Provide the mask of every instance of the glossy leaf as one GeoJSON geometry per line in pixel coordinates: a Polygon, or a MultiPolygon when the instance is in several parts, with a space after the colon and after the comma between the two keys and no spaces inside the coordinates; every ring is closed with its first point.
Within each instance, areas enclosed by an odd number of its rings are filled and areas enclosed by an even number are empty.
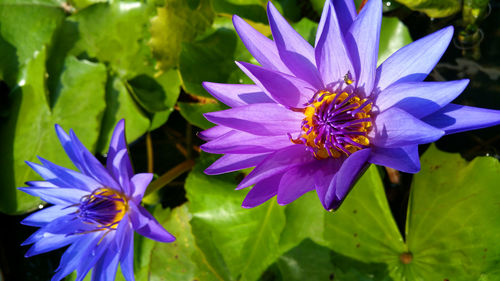
{"type": "Polygon", "coordinates": [[[59,124],[67,130],[71,127],[90,150],[95,150],[102,116],[105,105],[105,89],[106,73],[104,65],[69,57],[65,63],[65,69],[61,77],[58,91],[50,101],[45,89],[45,49],[41,49],[25,67],[18,87],[10,95],[12,102],[11,113],[6,123],[2,125],[0,133],[2,144],[0,148],[1,154],[6,156],[0,158],[0,163],[3,168],[0,172],[3,180],[0,199],[0,210],[9,213],[18,213],[32,209],[40,203],[39,199],[18,191],[16,187],[24,186],[25,181],[34,180],[40,178],[23,161],[37,161],[36,156],[39,155],[62,166],[72,167],[68,158],[59,144],[54,128],[54,124],[59,124]],[[92,98],[88,98],[88,93],[92,93],[92,98]]]}
{"type": "Polygon", "coordinates": [[[458,0],[395,0],[413,10],[422,12],[426,13],[429,17],[438,18],[450,16],[460,11],[461,7],[462,1],[458,0]]]}
{"type": "Polygon", "coordinates": [[[210,99],[211,100],[206,99],[211,103],[202,103],[204,102],[196,103],[189,103],[179,102],[178,104],[180,111],[181,115],[188,121],[192,124],[199,127],[203,129],[207,129],[211,127],[216,126],[207,120],[202,114],[204,113],[218,111],[223,110],[229,108],[217,101],[210,99]]]}
{"type": "Polygon", "coordinates": [[[498,186],[500,179],[500,163],[494,157],[478,157],[469,163],[456,154],[441,152],[432,145],[422,158],[422,171],[415,176],[410,195],[406,232],[408,248],[414,257],[409,264],[399,266],[396,272],[398,276],[406,276],[407,280],[479,280],[484,273],[497,269],[500,262],[500,246],[497,242],[500,238],[500,207],[499,203],[500,193],[498,186]]]}
{"type": "Polygon", "coordinates": [[[157,16],[151,20],[151,39],[149,43],[154,55],[158,62],[157,67],[160,69],[165,70],[177,65],[181,49],[181,44],[185,42],[189,42],[195,39],[197,35],[201,33],[212,24],[214,14],[208,0],[201,0],[192,8],[189,1],[181,0],[165,0],[165,6],[157,9],[157,16]]]}
{"type": "Polygon", "coordinates": [[[189,175],[186,182],[187,197],[190,203],[189,209],[193,216],[192,222],[194,236],[199,237],[208,234],[212,236],[210,240],[222,256],[230,272],[231,278],[242,280],[256,280],[267,267],[277,259],[281,254],[279,247],[279,239],[285,223],[284,207],[280,206],[273,200],[253,209],[245,209],[240,206],[246,191],[235,191],[236,183],[235,179],[236,173],[220,176],[207,176],[202,172],[215,158],[203,155],[193,170],[189,175]]]}
{"type": "Polygon", "coordinates": [[[55,31],[64,19],[64,10],[58,6],[58,3],[48,1],[43,2],[16,0],[5,0],[0,2],[0,80],[5,80],[12,88],[15,84],[17,79],[18,70],[32,58],[36,51],[41,51],[46,46],[51,46],[51,40],[55,31]],[[22,19],[22,24],[19,23],[22,19]]]}
{"type": "Polygon", "coordinates": [[[382,63],[386,59],[392,54],[399,49],[408,44],[412,42],[409,32],[407,28],[399,19],[395,18],[387,17],[383,17],[382,20],[380,38],[379,45],[378,64],[382,63]]]}

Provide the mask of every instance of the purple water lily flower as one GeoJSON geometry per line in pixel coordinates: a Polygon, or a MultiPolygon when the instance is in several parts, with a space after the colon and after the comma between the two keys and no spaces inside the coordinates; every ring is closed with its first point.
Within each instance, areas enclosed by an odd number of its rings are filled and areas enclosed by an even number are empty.
{"type": "Polygon", "coordinates": [[[126,281],[134,280],[133,265],[134,231],[149,238],[162,242],[172,242],[176,239],[162,227],[140,204],[146,188],[154,176],[148,173],[134,174],[128,154],[124,131],[124,120],[120,120],[115,129],[109,147],[106,168],[83,146],[71,129],[69,135],[57,124],[56,131],[67,154],[80,172],[61,167],[39,157],[42,164],[27,162],[30,167],[43,177],[47,181],[36,181],[28,182],[29,187],[19,188],[23,191],[54,205],[39,211],[25,218],[22,223],[26,225],[41,227],[22,244],[24,245],[33,244],[25,256],[28,257],[70,245],[62,256],[60,264],[51,280],[59,280],[76,270],[78,275],[76,280],[82,280],[92,268],[92,280],[114,280],[119,262],[126,281]]]}
{"type": "Polygon", "coordinates": [[[355,182],[369,163],[387,166],[404,172],[415,173],[420,170],[418,145],[435,141],[444,135],[500,124],[500,111],[450,104],[467,86],[468,79],[446,82],[423,82],[445,51],[453,35],[451,26],[433,33],[400,49],[377,67],[379,37],[382,15],[382,1],[369,0],[360,13],[356,14],[354,3],[349,0],[326,0],[313,47],[296,32],[269,1],[267,12],[274,41],[262,35],[238,16],[233,17],[234,26],[242,41],[261,66],[240,62],[236,63],[255,84],[237,85],[204,82],[205,89],[232,109],[204,114],[206,119],[218,125],[201,133],[200,137],[208,142],[201,147],[204,151],[224,155],[205,170],[206,174],[219,174],[255,166],[254,170],[239,184],[238,188],[253,186],[243,202],[243,207],[254,207],[277,195],[278,204],[288,204],[303,194],[315,189],[325,209],[330,210],[338,208],[355,182]]]}

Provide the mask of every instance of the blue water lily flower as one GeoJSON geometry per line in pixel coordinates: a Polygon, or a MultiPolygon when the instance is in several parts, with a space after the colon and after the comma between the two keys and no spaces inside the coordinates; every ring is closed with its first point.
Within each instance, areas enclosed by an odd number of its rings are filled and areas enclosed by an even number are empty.
{"type": "Polygon", "coordinates": [[[92,268],[92,280],[114,280],[119,262],[126,281],[134,280],[133,264],[134,240],[134,231],[146,237],[162,242],[172,242],[176,239],[162,227],[140,204],[145,191],[153,176],[149,173],[134,174],[128,153],[124,131],[125,120],[121,120],[115,128],[108,151],[107,163],[105,168],[83,145],[71,129],[69,134],[56,124],[56,132],[68,156],[80,172],[59,166],[39,157],[41,164],[26,162],[30,167],[43,177],[46,181],[32,181],[27,183],[28,187],[19,188],[23,191],[54,205],[39,211],[25,218],[22,223],[26,225],[41,227],[22,244],[24,245],[33,244],[26,254],[27,257],[43,253],[69,245],[63,256],[52,280],[59,280],[76,270],[78,280],[82,280],[92,268]]]}
{"type": "Polygon", "coordinates": [[[237,61],[241,69],[255,84],[224,84],[204,82],[205,89],[232,109],[204,114],[206,119],[218,125],[201,133],[200,137],[208,142],[201,147],[204,151],[224,155],[205,170],[206,174],[220,174],[251,167],[256,168],[239,184],[238,188],[253,186],[243,202],[243,207],[254,207],[277,195],[278,204],[288,204],[307,192],[315,189],[325,210],[337,209],[369,163],[382,165],[413,174],[420,170],[418,145],[435,141],[444,135],[500,124],[500,111],[450,104],[468,85],[468,79],[445,82],[422,82],[444,53],[453,35],[453,27],[447,27],[401,48],[377,67],[378,46],[382,16],[382,1],[369,0],[358,15],[351,0],[326,0],[313,47],[292,28],[269,1],[267,13],[274,41],[262,35],[238,16],[233,17],[234,26],[244,44],[261,66],[237,61]]]}

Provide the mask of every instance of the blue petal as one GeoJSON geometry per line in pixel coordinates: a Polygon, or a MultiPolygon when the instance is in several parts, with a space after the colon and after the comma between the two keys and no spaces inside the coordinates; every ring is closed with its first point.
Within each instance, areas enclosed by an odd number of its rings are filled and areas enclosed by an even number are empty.
{"type": "Polygon", "coordinates": [[[355,18],[357,14],[355,4],[354,6],[354,1],[348,0],[326,0],[324,5],[323,10],[320,21],[318,27],[316,35],[315,46],[317,44],[322,33],[327,16],[330,4],[331,5],[336,8],[335,9],[336,14],[339,24],[341,32],[343,33],[347,32],[355,18]]]}
{"type": "Polygon", "coordinates": [[[132,204],[131,220],[135,231],[141,235],[160,242],[171,242],[175,241],[175,237],[165,230],[161,224],[159,224],[157,220],[143,207],[139,205],[132,204]]]}
{"type": "Polygon", "coordinates": [[[108,187],[110,187],[116,190],[120,190],[121,189],[118,184],[104,167],[86,147],[81,143],[72,130],[70,130],[70,138],[72,143],[72,147],[75,149],[75,153],[80,159],[80,163],[83,163],[82,170],[83,173],[93,178],[97,181],[108,187]]]}
{"type": "Polygon", "coordinates": [[[141,173],[134,175],[131,180],[131,183],[133,187],[134,193],[132,196],[133,199],[136,204],[139,204],[142,199],[147,188],[149,184],[153,178],[153,174],[151,173],[141,173]]]}
{"type": "Polygon", "coordinates": [[[356,79],[356,89],[363,89],[366,96],[370,96],[374,86],[375,81],[378,53],[378,49],[382,15],[382,1],[378,0],[369,0],[352,24],[349,30],[345,35],[346,42],[350,53],[351,60],[354,66],[356,79]]]}
{"type": "Polygon", "coordinates": [[[465,88],[470,80],[464,79],[462,80],[443,82],[404,82],[392,84],[378,95],[375,102],[376,107],[381,111],[394,106],[404,110],[419,119],[432,113],[442,108],[456,98],[465,88]]]}
{"type": "Polygon", "coordinates": [[[448,134],[458,133],[460,132],[484,128],[500,124],[500,110],[495,110],[479,108],[453,104],[449,104],[440,110],[422,119],[426,123],[443,130],[448,134]]]}
{"type": "Polygon", "coordinates": [[[421,144],[428,143],[435,141],[444,135],[444,131],[436,128],[418,119],[398,108],[392,107],[378,115],[375,120],[373,129],[369,134],[370,141],[373,145],[381,147],[398,147],[421,144]]]}
{"type": "Polygon", "coordinates": [[[326,194],[331,183],[334,177],[340,168],[342,164],[345,160],[345,157],[341,157],[339,158],[330,158],[322,160],[322,165],[317,171],[314,178],[315,180],[315,186],[317,194],[324,208],[327,210],[330,209],[326,201],[326,194]]]}
{"type": "Polygon", "coordinates": [[[122,192],[128,196],[134,193],[131,189],[130,182],[130,177],[134,175],[127,172],[129,171],[127,167],[130,162],[127,149],[126,148],[117,152],[111,165],[107,167],[111,172],[114,177],[120,185],[122,192]]]}
{"type": "Polygon", "coordinates": [[[403,172],[410,173],[416,173],[420,171],[420,164],[417,144],[412,146],[400,147],[396,148],[372,147],[372,153],[367,161],[371,163],[384,166],[392,168],[403,172]]]}
{"type": "Polygon", "coordinates": [[[134,268],[133,264],[134,260],[134,235],[133,231],[126,231],[124,234],[122,247],[121,248],[120,262],[121,270],[123,275],[127,281],[135,281],[134,274],[134,268]]]}
{"type": "MultiPolygon", "coordinates": [[[[51,162],[39,156],[37,157],[47,169],[49,169],[53,176],[52,178],[46,178],[40,174],[46,180],[51,182],[61,187],[72,188],[76,188],[87,191],[91,191],[100,187],[103,185],[92,178],[81,173],[76,172],[72,170],[62,167],[51,162]]],[[[45,174],[48,175],[48,173],[45,174]]]]}
{"type": "Polygon", "coordinates": [[[299,34],[290,26],[286,20],[277,10],[271,2],[268,2],[268,14],[269,24],[281,58],[288,68],[294,75],[310,84],[317,89],[323,88],[323,83],[316,67],[314,51],[313,47],[299,34]]]}
{"type": "Polygon", "coordinates": [[[266,92],[270,96],[279,103],[288,107],[303,108],[311,98],[317,91],[318,89],[298,78],[282,73],[266,69],[252,64],[241,62],[237,62],[237,64],[246,75],[251,78],[253,82],[266,92]]]}
{"type": "Polygon", "coordinates": [[[344,41],[344,37],[338,23],[334,7],[330,3],[327,7],[327,12],[324,23],[323,29],[315,48],[315,55],[318,68],[324,83],[327,87],[331,87],[342,80],[343,78],[348,72],[354,75],[355,72],[350,59],[350,56],[344,41]]]}
{"type": "Polygon", "coordinates": [[[202,85],[210,94],[223,103],[231,107],[235,107],[244,105],[248,104],[259,103],[275,103],[275,101],[265,94],[258,86],[251,84],[227,84],[207,82],[203,82],[202,85]]]}
{"type": "Polygon", "coordinates": [[[266,158],[270,154],[266,153],[261,154],[227,154],[223,156],[210,165],[204,172],[209,175],[216,175],[243,169],[256,166],[266,158]]]}
{"type": "Polygon", "coordinates": [[[88,258],[87,253],[92,250],[96,246],[99,241],[101,237],[100,233],[91,233],[83,235],[75,242],[68,248],[62,256],[59,266],[56,270],[56,274],[52,277],[51,281],[59,281],[72,272],[77,269],[78,265],[88,258]]]}
{"type": "MultiPolygon", "coordinates": [[[[109,170],[112,166],[118,153],[123,149],[127,150],[127,144],[125,136],[125,120],[121,119],[115,127],[110,143],[107,156],[107,161],[106,165],[109,170]]],[[[131,162],[127,151],[123,158],[122,160],[123,162],[124,175],[128,175],[129,179],[133,175],[133,171],[131,162]]],[[[114,173],[115,179],[118,179],[118,176],[114,173]]]]}
{"type": "Polygon", "coordinates": [[[291,74],[287,66],[283,62],[279,56],[278,50],[275,43],[252,27],[242,19],[236,15],[233,15],[233,21],[234,27],[240,38],[248,50],[257,61],[264,67],[268,69],[279,71],[284,73],[291,74]]]}
{"type": "Polygon", "coordinates": [[[260,181],[253,187],[251,189],[247,194],[242,204],[242,208],[252,208],[262,204],[277,194],[279,186],[283,173],[264,179],[260,181]]]}
{"type": "Polygon", "coordinates": [[[81,261],[77,268],[77,277],[74,281],[82,281],[90,270],[93,268],[107,250],[109,246],[113,241],[115,237],[115,232],[111,232],[105,235],[100,231],[98,237],[97,243],[94,247],[90,247],[84,251],[84,255],[86,258],[81,261]]]}
{"type": "MultiPolygon", "coordinates": [[[[71,188],[60,188],[58,187],[54,188],[40,187],[33,186],[29,187],[22,187],[18,189],[24,192],[33,196],[40,197],[40,199],[46,202],[56,205],[64,205],[66,206],[79,203],[82,197],[89,194],[89,192],[86,192],[79,189],[71,188]]],[[[28,182],[29,184],[34,182],[28,182]]]]}
{"type": "Polygon", "coordinates": [[[433,33],[410,44],[400,49],[383,62],[377,69],[377,88],[381,91],[396,82],[420,82],[424,80],[437,63],[447,48],[453,35],[453,27],[451,26],[433,33]]]}
{"type": "Polygon", "coordinates": [[[56,219],[62,216],[75,212],[75,208],[68,208],[68,206],[60,205],[55,206],[47,207],[30,215],[21,221],[21,224],[27,225],[31,226],[42,227],[46,225],[56,219]]]}
{"type": "Polygon", "coordinates": [[[64,247],[78,239],[79,237],[74,235],[68,236],[64,234],[56,234],[46,233],[43,238],[34,243],[32,247],[28,251],[25,255],[25,257],[29,257],[64,247]]]}

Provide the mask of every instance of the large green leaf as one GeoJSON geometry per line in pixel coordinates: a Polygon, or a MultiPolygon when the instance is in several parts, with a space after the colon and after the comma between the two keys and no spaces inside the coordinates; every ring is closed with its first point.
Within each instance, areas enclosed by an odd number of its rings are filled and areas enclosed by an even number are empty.
{"type": "Polygon", "coordinates": [[[12,88],[16,82],[18,70],[33,57],[35,51],[40,51],[45,46],[49,46],[54,32],[58,27],[64,18],[64,11],[57,4],[50,1],[34,1],[12,0],[5,0],[0,2],[0,80],[5,80],[12,88]]]}
{"type": "Polygon", "coordinates": [[[1,158],[0,159],[2,183],[0,201],[0,210],[9,213],[18,213],[34,208],[40,200],[15,189],[23,185],[26,181],[35,180],[39,178],[23,161],[37,161],[35,156],[39,155],[60,165],[71,166],[70,162],[59,143],[53,125],[57,123],[67,130],[73,128],[84,144],[91,150],[95,150],[101,120],[105,105],[104,97],[105,91],[106,73],[103,65],[70,57],[66,60],[65,69],[61,77],[58,91],[54,96],[53,100],[49,101],[45,88],[45,64],[46,52],[44,48],[23,68],[19,86],[11,94],[12,105],[10,114],[6,122],[0,129],[0,139],[3,143],[0,147],[1,158]]]}
{"type": "Polygon", "coordinates": [[[389,280],[387,269],[383,264],[377,264],[363,263],[347,257],[338,254],[324,247],[318,245],[309,240],[304,240],[301,244],[289,251],[279,258],[277,263],[283,280],[297,281],[302,280],[318,281],[329,280],[349,281],[358,280],[364,281],[377,280],[389,280]]]}
{"type": "Polygon", "coordinates": [[[500,260],[500,190],[497,185],[500,180],[500,164],[497,159],[490,157],[479,157],[468,163],[457,154],[444,153],[431,146],[421,159],[422,165],[422,171],[415,176],[410,195],[406,232],[408,248],[413,257],[409,264],[402,265],[396,268],[396,276],[405,276],[407,280],[479,280],[480,276],[498,268],[500,260]]]}
{"type": "Polygon", "coordinates": [[[132,141],[140,137],[147,131],[150,126],[150,122],[148,118],[145,114],[129,94],[123,81],[119,78],[115,76],[111,76],[107,81],[106,92],[106,108],[102,122],[97,151],[101,153],[106,153],[110,142],[113,130],[118,121],[122,119],[126,120],[125,127],[126,125],[126,137],[128,141],[132,141]]]}
{"type": "Polygon", "coordinates": [[[79,38],[75,43],[69,54],[79,55],[83,54],[92,58],[95,58],[102,62],[108,63],[112,70],[117,73],[119,77],[130,79],[140,74],[146,73],[151,74],[154,67],[154,61],[147,45],[149,17],[153,11],[146,5],[139,2],[116,2],[111,4],[103,3],[96,4],[80,11],[67,19],[69,23],[75,22],[79,36],[79,38]]]}
{"type": "MultiPolygon", "coordinates": [[[[203,154],[198,163],[188,177],[186,181],[187,196],[190,203],[189,209],[193,216],[192,220],[193,232],[196,237],[210,236],[209,242],[220,252],[231,274],[231,279],[248,280],[256,280],[266,268],[280,256],[279,239],[285,223],[284,207],[280,207],[273,200],[253,209],[245,209],[240,206],[246,191],[234,191],[236,184],[235,178],[236,174],[231,174],[220,176],[207,176],[202,171],[216,158],[203,154]]],[[[200,243],[205,241],[197,241],[201,247],[209,247],[200,243]]]]}
{"type": "Polygon", "coordinates": [[[395,0],[404,5],[413,10],[414,10],[426,13],[430,17],[437,18],[450,16],[460,11],[462,2],[461,0],[395,0]]]}
{"type": "Polygon", "coordinates": [[[180,67],[179,69],[185,91],[192,94],[211,97],[203,88],[201,84],[203,81],[218,82],[223,83],[227,81],[231,73],[238,68],[234,63],[233,57],[236,49],[238,39],[236,33],[232,30],[224,28],[220,28],[204,39],[191,43],[185,43],[180,54],[180,67]]]}
{"type": "Polygon", "coordinates": [[[409,32],[406,26],[397,18],[383,17],[382,20],[380,36],[379,44],[378,63],[379,64],[381,63],[397,50],[408,44],[412,42],[409,32]]]}
{"type": "Polygon", "coordinates": [[[197,35],[201,33],[212,24],[214,14],[208,0],[201,0],[193,8],[189,1],[181,0],[165,0],[165,6],[157,9],[157,16],[152,19],[151,24],[151,39],[149,43],[155,57],[158,61],[158,68],[165,70],[177,65],[181,49],[181,44],[185,42],[189,42],[195,39],[197,35]]]}
{"type": "Polygon", "coordinates": [[[325,245],[337,252],[341,254],[358,260],[364,262],[384,262],[391,265],[399,262],[399,254],[406,251],[405,245],[393,218],[387,201],[382,183],[378,172],[375,166],[371,166],[355,185],[343,204],[337,211],[325,214],[325,223],[323,237],[325,245]]]}

